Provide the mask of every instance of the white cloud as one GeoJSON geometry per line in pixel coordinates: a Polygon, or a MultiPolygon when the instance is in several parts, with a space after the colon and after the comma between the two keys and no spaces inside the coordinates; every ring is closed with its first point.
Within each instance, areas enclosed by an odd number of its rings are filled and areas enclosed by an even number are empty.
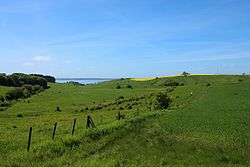
{"type": "Polygon", "coordinates": [[[32,60],[39,61],[50,61],[53,59],[49,56],[36,56],[32,58],[34,59],[32,60]]]}
{"type": "Polygon", "coordinates": [[[26,62],[22,64],[22,66],[29,67],[34,65],[34,64],[30,62],[26,62]]]}

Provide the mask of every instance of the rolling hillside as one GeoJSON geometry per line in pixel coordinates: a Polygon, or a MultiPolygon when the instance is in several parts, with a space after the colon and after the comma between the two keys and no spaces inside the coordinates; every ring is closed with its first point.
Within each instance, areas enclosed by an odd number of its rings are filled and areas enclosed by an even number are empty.
{"type": "Polygon", "coordinates": [[[2,166],[102,166],[152,166],[183,165],[187,166],[200,165],[241,165],[246,166],[250,164],[250,122],[249,100],[250,96],[250,77],[237,75],[221,76],[191,76],[185,77],[179,76],[172,78],[163,78],[146,81],[136,81],[128,79],[105,82],[98,84],[83,86],[71,84],[49,84],[51,88],[28,99],[21,100],[4,112],[0,112],[0,151],[1,157],[0,161],[2,166]],[[153,109],[151,103],[155,99],[154,94],[162,91],[167,92],[172,101],[169,109],[162,111],[153,109]],[[30,152],[26,151],[29,127],[33,127],[32,143],[30,152]],[[86,115],[91,116],[98,128],[86,129],[86,115]],[[56,121],[58,125],[55,140],[51,139],[53,128],[56,121]],[[74,136],[71,135],[72,125],[75,118],[77,119],[76,130],[74,136]],[[173,87],[165,86],[176,81],[180,86],[173,87]],[[121,120],[116,120],[119,111],[125,118],[121,120]],[[118,84],[122,89],[116,89],[118,84]],[[131,85],[132,89],[126,86],[131,85]],[[58,112],[57,107],[61,108],[58,112]]]}

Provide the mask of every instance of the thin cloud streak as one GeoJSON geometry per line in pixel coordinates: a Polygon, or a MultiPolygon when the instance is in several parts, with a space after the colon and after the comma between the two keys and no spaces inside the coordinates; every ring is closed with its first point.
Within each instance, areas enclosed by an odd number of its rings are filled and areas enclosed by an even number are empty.
{"type": "Polygon", "coordinates": [[[50,61],[53,59],[49,56],[35,56],[37,57],[33,57],[33,60],[41,62],[44,61],[50,61]]]}

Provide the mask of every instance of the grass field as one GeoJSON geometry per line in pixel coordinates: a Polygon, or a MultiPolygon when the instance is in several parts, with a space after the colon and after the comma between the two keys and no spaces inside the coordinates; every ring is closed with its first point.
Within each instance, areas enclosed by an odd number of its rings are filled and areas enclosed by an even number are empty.
{"type": "MultiPolygon", "coordinates": [[[[18,102],[7,110],[0,113],[0,162],[1,166],[127,166],[164,166],[171,165],[192,166],[196,165],[215,166],[235,165],[244,166],[250,165],[250,100],[250,76],[231,75],[207,76],[198,75],[185,77],[178,76],[171,78],[162,78],[140,82],[132,80],[119,80],[84,86],[78,86],[71,84],[50,84],[51,88],[39,94],[18,102]],[[162,85],[169,80],[183,83],[184,86],[178,86],[172,91],[168,93],[172,100],[171,107],[166,111],[151,111],[149,103],[153,100],[150,94],[171,89],[162,85]],[[91,115],[98,128],[86,130],[86,115],[91,115]],[[30,152],[26,152],[28,132],[30,126],[34,127],[30,152]],[[59,122],[55,140],[51,140],[54,122],[59,122]],[[71,131],[74,118],[77,118],[77,122],[75,135],[71,137],[71,131]],[[120,121],[116,120],[118,110],[125,115],[125,119],[120,121]],[[125,100],[118,103],[117,98],[122,95],[125,100]],[[128,84],[132,85],[133,89],[125,88],[128,84]],[[122,89],[116,89],[116,85],[120,85],[122,89]],[[101,106],[101,109],[89,110],[101,106]],[[56,107],[60,107],[61,111],[56,111],[56,107]],[[132,105],[132,110],[126,107],[132,105]],[[193,92],[192,97],[189,92],[193,92]]],[[[0,87],[0,93],[6,91],[6,87],[0,87]]]]}
{"type": "Polygon", "coordinates": [[[2,86],[0,86],[0,96],[4,96],[6,92],[7,92],[12,89],[12,87],[2,86]]]}

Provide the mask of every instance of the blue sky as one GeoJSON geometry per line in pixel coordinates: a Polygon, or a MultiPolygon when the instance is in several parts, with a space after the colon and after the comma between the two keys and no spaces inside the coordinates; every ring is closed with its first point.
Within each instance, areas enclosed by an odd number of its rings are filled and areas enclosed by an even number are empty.
{"type": "Polygon", "coordinates": [[[218,69],[220,73],[233,74],[250,73],[250,0],[244,0],[136,0],[61,0],[21,0],[0,1],[0,55],[1,61],[0,72],[9,73],[17,72],[46,74],[58,77],[150,77],[179,74],[185,71],[192,73],[216,73],[218,69]]]}

